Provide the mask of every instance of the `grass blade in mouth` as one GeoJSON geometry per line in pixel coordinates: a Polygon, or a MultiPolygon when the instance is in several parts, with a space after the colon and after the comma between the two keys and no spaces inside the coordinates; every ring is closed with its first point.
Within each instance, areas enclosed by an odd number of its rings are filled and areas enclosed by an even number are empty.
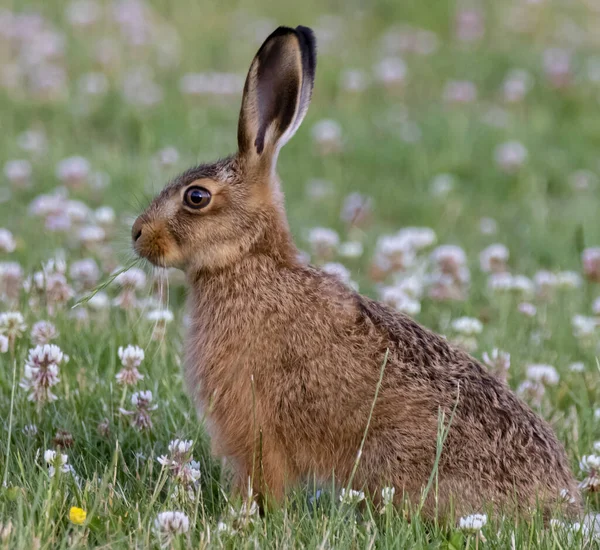
{"type": "Polygon", "coordinates": [[[137,264],[142,260],[136,259],[135,261],[111,274],[109,277],[98,285],[91,291],[87,294],[81,298],[73,305],[71,309],[73,309],[81,305],[84,305],[90,301],[97,293],[106,288],[120,275],[126,272],[137,264]]]}

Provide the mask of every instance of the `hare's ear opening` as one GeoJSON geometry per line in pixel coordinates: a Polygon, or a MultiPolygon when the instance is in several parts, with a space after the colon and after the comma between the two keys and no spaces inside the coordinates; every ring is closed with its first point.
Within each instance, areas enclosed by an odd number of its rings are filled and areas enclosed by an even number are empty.
{"type": "Polygon", "coordinates": [[[311,98],[316,66],[316,43],[312,29],[300,26],[295,29],[280,26],[266,39],[253,60],[245,83],[238,129],[238,140],[239,154],[249,161],[274,166],[279,150],[294,134],[305,116],[311,98]]]}

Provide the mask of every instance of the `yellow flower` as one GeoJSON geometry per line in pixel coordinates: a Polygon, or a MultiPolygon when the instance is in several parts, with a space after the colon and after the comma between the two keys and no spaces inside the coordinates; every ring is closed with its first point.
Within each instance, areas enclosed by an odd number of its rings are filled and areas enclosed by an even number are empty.
{"type": "Polygon", "coordinates": [[[71,507],[69,513],[69,520],[73,523],[77,525],[81,525],[85,522],[87,515],[86,511],[81,508],[77,507],[71,507]]]}

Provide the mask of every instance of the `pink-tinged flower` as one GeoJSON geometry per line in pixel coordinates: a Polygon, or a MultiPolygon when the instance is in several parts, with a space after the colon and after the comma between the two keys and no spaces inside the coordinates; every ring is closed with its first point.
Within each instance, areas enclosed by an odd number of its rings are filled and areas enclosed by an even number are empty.
{"type": "Polygon", "coordinates": [[[554,88],[565,88],[570,84],[572,79],[571,54],[566,50],[559,48],[550,48],[544,51],[543,60],[543,66],[546,76],[554,88]]]}
{"type": "Polygon", "coordinates": [[[9,340],[7,336],[0,334],[0,353],[6,353],[9,349],[9,340]]]}
{"type": "Polygon", "coordinates": [[[323,119],[316,123],[312,129],[312,136],[318,152],[323,155],[340,152],[343,148],[342,137],[342,129],[338,122],[330,119],[323,119]]]}
{"type": "Polygon", "coordinates": [[[367,74],[363,71],[359,69],[345,69],[340,76],[340,87],[345,91],[353,93],[360,93],[367,89],[369,85],[369,80],[367,74]]]}
{"type": "Polygon", "coordinates": [[[147,321],[154,323],[153,330],[151,337],[154,340],[160,341],[165,337],[168,324],[173,321],[174,317],[173,313],[167,309],[162,308],[149,311],[146,316],[147,321]]]}
{"type": "Polygon", "coordinates": [[[496,163],[501,170],[509,174],[516,173],[525,163],[528,157],[528,152],[524,145],[517,141],[509,141],[498,146],[495,150],[494,155],[496,163]]]}
{"type": "Polygon", "coordinates": [[[554,385],[558,384],[560,377],[557,371],[553,366],[544,364],[533,364],[527,366],[526,371],[528,379],[536,382],[540,382],[546,385],[554,385]]]}
{"type": "Polygon", "coordinates": [[[92,247],[104,241],[106,237],[106,232],[102,227],[95,225],[86,225],[78,229],[77,237],[83,246],[88,247],[92,247]]]}
{"type": "Polygon", "coordinates": [[[153,425],[150,415],[151,412],[157,409],[157,405],[152,405],[153,397],[151,390],[136,392],[132,395],[131,402],[135,409],[134,411],[129,411],[121,408],[120,410],[121,414],[132,417],[131,420],[132,426],[139,430],[144,430],[151,429],[153,425]]]}
{"type": "Polygon", "coordinates": [[[356,192],[349,194],[344,200],[340,214],[342,221],[351,227],[365,227],[371,220],[373,212],[373,199],[369,196],[356,192]]]}
{"type": "Polygon", "coordinates": [[[338,233],[334,229],[317,227],[310,230],[307,237],[307,240],[311,248],[312,253],[318,260],[326,260],[332,257],[335,253],[340,241],[338,233]]]}
{"type": "Polygon", "coordinates": [[[388,57],[380,61],[374,68],[375,78],[385,87],[390,89],[403,87],[406,81],[407,75],[407,66],[403,59],[399,57],[388,57]]]}
{"type": "Polygon", "coordinates": [[[13,252],[16,248],[16,243],[12,234],[9,230],[0,227],[0,252],[8,253],[13,252]]]}
{"type": "Polygon", "coordinates": [[[545,394],[545,388],[544,384],[538,381],[524,380],[517,388],[517,394],[523,399],[533,406],[540,406],[545,394]]]}
{"type": "Polygon", "coordinates": [[[507,264],[509,257],[509,250],[504,244],[492,244],[483,250],[480,254],[480,266],[482,271],[486,273],[494,272],[499,273],[507,271],[507,264]]]}
{"type": "Polygon", "coordinates": [[[383,287],[380,291],[380,300],[384,303],[397,310],[412,316],[418,315],[421,310],[421,303],[407,294],[404,289],[398,286],[391,286],[389,287],[383,287]]]}
{"type": "Polygon", "coordinates": [[[117,276],[114,282],[121,287],[122,291],[114,300],[115,305],[123,309],[131,309],[137,305],[138,301],[136,291],[144,288],[146,284],[146,275],[141,269],[133,267],[117,276]]]}
{"type": "Polygon", "coordinates": [[[15,262],[0,262],[0,300],[9,303],[17,302],[21,291],[23,279],[23,271],[19,263],[15,262]]]}
{"type": "Polygon", "coordinates": [[[96,96],[96,97],[105,95],[109,89],[109,81],[107,76],[101,72],[89,72],[80,76],[77,82],[77,87],[80,93],[86,96],[96,96]]]}
{"type": "Polygon", "coordinates": [[[600,456],[594,455],[584,455],[580,462],[580,468],[585,477],[579,485],[579,488],[586,492],[596,493],[600,491],[600,456]]]}
{"type": "Polygon", "coordinates": [[[55,401],[58,397],[52,392],[52,388],[60,381],[59,374],[59,367],[65,358],[63,353],[58,346],[50,344],[41,346],[37,346],[29,351],[28,358],[25,365],[24,377],[20,383],[20,387],[29,392],[28,399],[37,403],[41,406],[45,403],[55,401]]]}
{"type": "Polygon", "coordinates": [[[6,336],[11,344],[17,339],[21,337],[26,330],[27,326],[21,313],[16,311],[0,313],[0,334],[6,336]]]}
{"type": "Polygon", "coordinates": [[[164,167],[170,167],[175,165],[179,162],[180,156],[178,150],[174,147],[166,147],[156,152],[155,159],[159,166],[164,167]]]}
{"type": "Polygon", "coordinates": [[[473,82],[452,80],[446,83],[443,92],[443,99],[446,103],[455,104],[460,104],[473,103],[477,98],[477,88],[473,82]]]}
{"type": "Polygon", "coordinates": [[[101,16],[101,7],[95,0],[75,0],[69,3],[65,11],[66,18],[70,25],[76,28],[85,29],[95,24],[101,16]]]}
{"type": "Polygon", "coordinates": [[[132,105],[136,107],[147,108],[155,106],[163,100],[163,92],[161,87],[155,82],[153,72],[149,67],[143,66],[138,66],[126,73],[123,82],[123,95],[125,100],[132,105]]]}
{"type": "Polygon", "coordinates": [[[168,447],[169,454],[160,456],[157,460],[169,473],[175,484],[179,486],[188,497],[193,501],[194,491],[198,485],[200,477],[200,473],[199,464],[193,460],[192,452],[194,442],[191,440],[182,440],[176,439],[171,441],[168,447]]]}
{"type": "Polygon", "coordinates": [[[179,88],[182,94],[190,97],[197,96],[236,96],[243,90],[244,82],[244,77],[236,74],[226,73],[208,72],[210,73],[187,73],[180,79],[179,88]]]}
{"type": "Polygon", "coordinates": [[[95,260],[87,257],[86,259],[78,260],[72,263],[69,270],[69,274],[75,285],[78,290],[90,290],[94,288],[98,282],[100,276],[100,272],[95,260]]]}
{"type": "Polygon", "coordinates": [[[510,366],[510,354],[506,352],[501,351],[495,348],[490,353],[484,352],[482,356],[483,361],[490,371],[501,379],[506,380],[510,366]]]}
{"type": "Polygon", "coordinates": [[[518,306],[518,311],[522,314],[528,317],[534,317],[537,313],[537,309],[535,305],[529,302],[521,302],[518,306]]]}
{"type": "Polygon", "coordinates": [[[154,531],[160,542],[161,548],[168,548],[173,546],[173,542],[179,535],[183,535],[189,531],[189,518],[185,513],[178,511],[168,511],[159,513],[154,522],[154,531]]]}
{"type": "Polygon", "coordinates": [[[116,375],[116,379],[119,384],[131,386],[136,384],[145,377],[139,372],[138,368],[144,359],[144,352],[140,347],[129,345],[126,348],[119,347],[118,351],[118,355],[123,367],[116,375]]]}
{"type": "Polygon", "coordinates": [[[479,227],[481,234],[486,235],[492,235],[496,234],[498,229],[496,220],[492,218],[488,217],[484,217],[480,219],[479,227]]]}
{"type": "Polygon", "coordinates": [[[473,42],[481,40],[485,33],[485,23],[483,14],[481,11],[473,9],[465,9],[459,11],[456,16],[455,23],[455,34],[457,39],[462,42],[473,42]]]}
{"type": "Polygon", "coordinates": [[[504,101],[508,103],[516,103],[522,101],[533,86],[533,79],[530,73],[522,69],[514,69],[509,72],[504,81],[502,87],[504,101]]]}
{"type": "Polygon", "coordinates": [[[600,282],[600,247],[595,247],[591,248],[586,248],[582,253],[583,272],[586,278],[593,282],[600,282]]]}
{"type": "Polygon", "coordinates": [[[578,191],[587,191],[596,188],[598,184],[598,176],[594,173],[588,170],[577,170],[569,175],[568,180],[569,184],[573,190],[578,191]]]}
{"type": "Polygon", "coordinates": [[[47,321],[38,321],[32,326],[31,333],[31,340],[34,345],[38,346],[48,344],[50,343],[50,341],[57,338],[59,334],[55,326],[51,322],[47,321]]]}
{"type": "Polygon", "coordinates": [[[67,185],[74,188],[79,187],[86,182],[91,170],[90,163],[86,158],[79,156],[72,156],[62,160],[57,164],[56,171],[57,178],[67,185]]]}
{"type": "Polygon", "coordinates": [[[32,171],[31,163],[29,161],[21,159],[7,161],[4,166],[4,174],[7,180],[16,187],[25,187],[29,185],[31,179],[32,171]]]}
{"type": "Polygon", "coordinates": [[[22,150],[35,155],[43,154],[47,149],[47,141],[45,133],[43,131],[36,129],[31,129],[22,133],[17,136],[17,144],[22,150]]]}

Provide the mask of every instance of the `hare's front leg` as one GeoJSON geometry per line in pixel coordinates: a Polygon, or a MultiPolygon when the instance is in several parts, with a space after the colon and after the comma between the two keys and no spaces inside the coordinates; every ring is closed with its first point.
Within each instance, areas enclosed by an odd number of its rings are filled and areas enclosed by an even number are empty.
{"type": "Polygon", "coordinates": [[[234,469],[234,477],[232,491],[234,495],[239,496],[245,499],[255,497],[262,510],[264,506],[271,507],[281,505],[285,497],[287,485],[294,482],[295,477],[286,460],[285,456],[269,438],[263,440],[261,444],[255,453],[242,460],[237,459],[230,462],[234,469]]]}

